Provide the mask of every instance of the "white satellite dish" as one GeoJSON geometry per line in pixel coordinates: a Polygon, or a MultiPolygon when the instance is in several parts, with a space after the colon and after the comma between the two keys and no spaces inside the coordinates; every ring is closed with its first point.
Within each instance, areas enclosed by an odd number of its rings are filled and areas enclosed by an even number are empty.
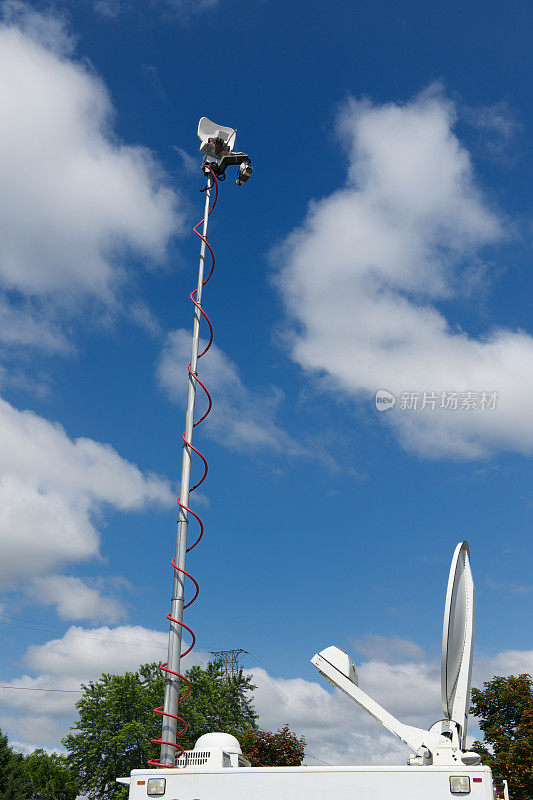
{"type": "Polygon", "coordinates": [[[208,149],[210,140],[221,140],[225,151],[232,151],[235,144],[236,134],[236,129],[219,125],[213,122],[206,117],[202,117],[199,122],[198,127],[198,136],[201,140],[200,149],[203,153],[208,149]]]}
{"type": "Polygon", "coordinates": [[[475,592],[470,563],[468,543],[463,541],[457,545],[453,557],[449,577],[446,598],[443,630],[441,672],[441,682],[442,704],[445,717],[459,724],[462,732],[461,744],[464,748],[466,741],[467,722],[470,700],[470,692],[473,652],[475,600],[475,592]]]}
{"type": "Polygon", "coordinates": [[[442,657],[442,700],[446,719],[437,721],[427,731],[400,722],[359,687],[355,666],[347,654],[338,647],[331,646],[316,654],[311,661],[321,674],[333,685],[340,689],[390,731],[414,750],[417,755],[409,759],[408,764],[415,766],[442,765],[479,765],[480,759],[478,754],[465,751],[467,722],[473,649],[474,623],[474,588],[470,566],[468,544],[461,541],[455,549],[452,561],[446,597],[442,657]]]}

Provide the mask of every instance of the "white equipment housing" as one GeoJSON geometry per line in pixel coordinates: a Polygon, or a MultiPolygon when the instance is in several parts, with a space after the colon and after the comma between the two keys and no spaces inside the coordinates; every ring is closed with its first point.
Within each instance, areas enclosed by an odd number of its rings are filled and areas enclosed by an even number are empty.
{"type": "Polygon", "coordinates": [[[358,678],[354,663],[344,651],[334,645],[313,656],[312,662],[327,680],[346,694],[417,753],[407,760],[408,766],[251,767],[243,756],[237,739],[226,734],[212,733],[199,738],[193,751],[186,751],[177,762],[181,769],[133,769],[130,778],[118,779],[129,786],[129,800],[144,800],[151,797],[162,797],[168,800],[272,800],[355,800],[362,798],[373,800],[445,800],[462,796],[471,800],[496,800],[490,768],[479,765],[479,755],[465,750],[474,636],[474,590],[467,542],[461,542],[456,547],[452,561],[446,598],[443,637],[441,682],[444,719],[437,722],[427,731],[400,722],[358,687],[358,678]]]}

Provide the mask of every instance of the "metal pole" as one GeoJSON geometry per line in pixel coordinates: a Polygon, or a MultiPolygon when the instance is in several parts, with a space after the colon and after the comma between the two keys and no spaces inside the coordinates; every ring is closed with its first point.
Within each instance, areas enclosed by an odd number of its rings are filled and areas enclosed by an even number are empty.
{"type": "MultiPolygon", "coordinates": [[[[179,694],[179,678],[165,672],[165,689],[163,710],[162,739],[168,742],[176,743],[177,733],[177,720],[165,714],[177,714],[179,694]]],[[[175,562],[180,569],[185,569],[188,522],[188,513],[179,506],[176,543],[175,562]]],[[[170,622],[167,663],[172,672],[180,672],[182,626],[170,622]]],[[[185,575],[175,569],[170,614],[174,619],[182,621],[183,615],[185,575]]],[[[183,448],[180,490],[180,500],[185,506],[189,505],[191,462],[192,449],[184,443],[183,448]]],[[[196,381],[189,374],[185,430],[185,438],[192,444],[196,391],[196,381]]],[[[191,371],[196,376],[198,359],[201,312],[195,305],[194,314],[191,359],[191,371]]],[[[196,297],[197,302],[201,307],[203,286],[206,244],[202,239],[200,251],[198,282],[196,297]]],[[[176,747],[162,743],[160,759],[162,765],[174,766],[176,747]]],[[[210,202],[210,197],[213,180],[210,176],[207,183],[202,236],[206,239],[210,202]]]]}

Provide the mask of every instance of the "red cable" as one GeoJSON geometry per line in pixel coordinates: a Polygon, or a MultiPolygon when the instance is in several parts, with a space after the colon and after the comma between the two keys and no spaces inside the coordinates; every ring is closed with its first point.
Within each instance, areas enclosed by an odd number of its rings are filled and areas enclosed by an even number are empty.
{"type": "MultiPolygon", "coordinates": [[[[209,339],[205,348],[198,354],[197,359],[203,357],[211,347],[213,340],[213,329],[212,324],[208,316],[196,300],[197,289],[190,294],[190,299],[207,323],[209,330],[209,339]]],[[[206,419],[212,408],[212,398],[206,387],[198,377],[192,372],[190,360],[186,367],[191,378],[203,389],[208,401],[208,407],[205,413],[193,424],[194,428],[206,419]]],[[[190,493],[198,488],[206,478],[208,471],[208,464],[204,455],[182,434],[183,443],[201,458],[203,463],[204,471],[199,481],[190,488],[190,493]]],[[[194,232],[205,244],[212,258],[211,268],[207,276],[203,281],[202,286],[206,285],[214,272],[215,262],[215,256],[212,248],[208,241],[197,229],[205,222],[203,217],[193,228],[194,232]]],[[[186,549],[187,554],[194,549],[203,537],[204,525],[198,514],[188,507],[178,498],[177,502],[181,509],[194,517],[198,523],[200,528],[199,537],[186,549]]],[[[187,689],[178,699],[178,705],[189,696],[191,689],[191,682],[183,675],[168,668],[168,662],[160,663],[160,669],[165,673],[170,673],[187,684],[187,689]]],[[[173,568],[191,580],[195,586],[195,595],[183,606],[184,610],[190,606],[196,599],[199,593],[199,585],[195,578],[189,573],[178,567],[174,558],[171,563],[173,568]]],[[[156,714],[170,717],[182,723],[183,727],[177,732],[177,736],[183,735],[188,729],[186,721],[179,716],[165,711],[163,706],[153,709],[156,714]]],[[[184,623],[167,614],[167,619],[188,631],[192,638],[190,646],[182,653],[180,658],[184,657],[193,649],[196,639],[194,632],[184,623]]],[[[158,738],[150,740],[152,744],[166,744],[176,749],[176,759],[184,752],[184,748],[179,744],[158,738]]],[[[209,172],[214,182],[215,190],[214,200],[208,211],[208,218],[215,208],[218,197],[218,180],[210,167],[209,172]]],[[[150,766],[162,768],[176,768],[176,765],[161,764],[160,758],[147,761],[150,766]]]]}

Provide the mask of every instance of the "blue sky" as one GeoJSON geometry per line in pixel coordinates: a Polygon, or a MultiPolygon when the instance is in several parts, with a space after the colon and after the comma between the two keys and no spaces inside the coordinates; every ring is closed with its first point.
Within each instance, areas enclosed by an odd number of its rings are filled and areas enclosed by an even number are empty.
{"type": "Polygon", "coordinates": [[[306,3],[169,0],[88,0],[50,5],[3,0],[0,36],[0,88],[4,111],[0,149],[0,360],[1,679],[3,685],[68,689],[72,694],[0,689],[0,726],[21,749],[60,746],[80,681],[163,657],[175,529],[175,501],[185,400],[185,367],[192,313],[187,294],[195,287],[198,247],[190,228],[201,216],[203,198],[196,126],[201,115],[238,128],[237,146],[252,154],[255,175],[241,190],[228,178],[208,231],[218,262],[204,299],[215,328],[215,347],[200,365],[213,394],[214,412],[197,436],[211,468],[197,505],[207,534],[189,561],[202,591],[187,620],[197,634],[199,663],[210,650],[243,648],[258,683],[256,702],[265,728],[289,723],[308,737],[310,752],[330,763],[403,761],[406,750],[323,686],[308,659],[332,642],[352,651],[361,669],[361,684],[406,721],[427,726],[439,717],[439,650],[448,565],[456,542],[469,539],[478,600],[475,680],[533,668],[531,567],[532,335],[530,291],[532,82],[529,55],[533,15],[525,3],[460,3],[306,3]],[[480,404],[482,392],[498,393],[495,409],[460,408],[466,391],[480,404]],[[395,408],[378,414],[373,397],[379,388],[395,394],[395,408]],[[458,392],[458,410],[439,409],[440,398],[458,392]],[[419,394],[418,409],[402,409],[401,394],[419,394]],[[436,408],[420,409],[424,392],[437,396],[436,408]]]}

